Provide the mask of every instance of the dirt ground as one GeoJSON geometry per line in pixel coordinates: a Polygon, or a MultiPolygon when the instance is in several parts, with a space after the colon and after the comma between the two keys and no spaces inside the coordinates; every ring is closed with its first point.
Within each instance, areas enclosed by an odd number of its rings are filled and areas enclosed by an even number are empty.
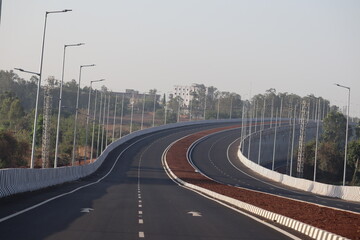
{"type": "Polygon", "coordinates": [[[266,194],[220,184],[213,181],[196,172],[188,162],[186,156],[186,151],[193,142],[205,135],[228,128],[222,128],[209,130],[194,134],[181,140],[170,148],[167,155],[167,162],[174,174],[184,181],[242,201],[256,206],[300,221],[327,231],[355,240],[360,240],[360,214],[355,214],[348,212],[296,201],[266,194]]]}

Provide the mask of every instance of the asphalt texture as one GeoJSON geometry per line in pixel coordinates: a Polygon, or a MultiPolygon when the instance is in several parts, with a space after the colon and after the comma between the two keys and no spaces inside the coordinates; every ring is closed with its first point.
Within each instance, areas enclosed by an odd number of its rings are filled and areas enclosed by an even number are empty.
{"type": "Polygon", "coordinates": [[[287,236],[263,224],[220,204],[184,188],[180,187],[167,176],[162,166],[161,160],[162,154],[170,143],[188,134],[205,129],[212,126],[193,126],[159,132],[140,137],[121,145],[109,154],[104,163],[97,172],[89,177],[73,182],[35,192],[17,195],[0,200],[0,240],[15,239],[74,239],[78,240],[107,239],[242,239],[290,239],[287,236]]]}
{"type": "MultiPolygon", "coordinates": [[[[277,195],[289,198],[318,204],[344,210],[360,213],[360,204],[355,202],[345,201],[340,199],[321,196],[286,186],[263,177],[249,169],[240,162],[237,157],[237,153],[239,146],[239,141],[235,141],[239,138],[239,129],[232,130],[216,133],[208,136],[195,143],[192,147],[189,158],[202,174],[218,182],[229,185],[277,195]]],[[[254,153],[258,151],[258,148],[253,148],[254,153]]]]}

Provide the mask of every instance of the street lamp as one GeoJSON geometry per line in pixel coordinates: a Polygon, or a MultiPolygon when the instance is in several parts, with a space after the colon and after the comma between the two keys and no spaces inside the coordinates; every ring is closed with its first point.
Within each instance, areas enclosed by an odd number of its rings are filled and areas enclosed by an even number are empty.
{"type": "Polygon", "coordinates": [[[31,157],[30,168],[34,168],[34,155],[35,151],[36,135],[36,129],[38,114],[38,107],[39,99],[41,84],[42,75],[43,63],[44,52],[45,40],[46,33],[47,19],[48,14],[57,13],[63,13],[68,12],[73,10],[70,9],[64,9],[66,10],[56,11],[47,11],[45,14],[44,28],[42,42],[42,46],[40,64],[40,69],[39,73],[35,73],[17,69],[24,72],[31,73],[35,74],[39,76],[37,91],[35,107],[35,111],[34,124],[33,131],[32,148],[31,157]]]}
{"type": "Polygon", "coordinates": [[[68,47],[72,47],[84,45],[84,43],[80,43],[76,44],[72,44],[64,45],[63,60],[62,70],[62,74],[60,86],[59,103],[58,114],[57,125],[56,138],[55,155],[54,164],[54,168],[56,168],[57,167],[58,151],[59,138],[60,124],[60,120],[62,104],[62,93],[63,89],[64,73],[65,66],[66,48],[68,47]]]}
{"type": "Polygon", "coordinates": [[[77,97],[75,113],[74,130],[73,150],[72,161],[72,166],[74,165],[76,149],[76,138],[77,124],[78,110],[79,100],[80,88],[81,76],[81,72],[83,67],[92,67],[96,65],[94,64],[90,64],[92,65],[81,65],[80,68],[79,77],[78,86],[77,97]]]}
{"type": "Polygon", "coordinates": [[[40,76],[40,73],[33,72],[31,71],[27,71],[23,69],[19,68],[13,68],[16,70],[27,73],[32,74],[39,76],[40,76]]]}
{"type": "Polygon", "coordinates": [[[348,95],[347,118],[346,128],[345,145],[345,149],[344,164],[343,181],[343,186],[345,186],[346,172],[347,154],[348,136],[349,117],[350,101],[350,87],[344,86],[339,84],[335,84],[336,86],[341,87],[347,89],[348,89],[348,95]]]}
{"type": "Polygon", "coordinates": [[[87,150],[88,134],[89,117],[90,115],[90,103],[91,99],[92,85],[93,82],[98,82],[105,81],[105,79],[101,79],[97,80],[94,80],[90,82],[89,96],[88,101],[87,117],[86,126],[86,130],[85,147],[85,157],[84,159],[86,163],[87,150]]]}

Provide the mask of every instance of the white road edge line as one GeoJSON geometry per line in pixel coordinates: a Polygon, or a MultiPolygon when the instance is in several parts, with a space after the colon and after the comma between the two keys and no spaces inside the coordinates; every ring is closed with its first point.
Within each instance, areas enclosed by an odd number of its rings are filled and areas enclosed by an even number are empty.
{"type": "Polygon", "coordinates": [[[239,208],[243,209],[252,213],[259,216],[275,221],[280,224],[293,229],[308,236],[313,237],[315,236],[319,240],[335,239],[339,240],[343,240],[348,239],[326,231],[287,217],[268,211],[247,203],[225,196],[201,187],[185,182],[177,177],[171,170],[167,164],[166,157],[167,152],[174,144],[183,139],[189,136],[189,135],[175,141],[168,146],[162,155],[162,161],[163,167],[165,171],[171,180],[181,187],[188,189],[222,205],[240,213],[283,234],[291,238],[297,240],[301,239],[275,226],[265,222],[251,215],[240,210],[239,208]],[[230,205],[239,207],[235,208],[230,205]]]}

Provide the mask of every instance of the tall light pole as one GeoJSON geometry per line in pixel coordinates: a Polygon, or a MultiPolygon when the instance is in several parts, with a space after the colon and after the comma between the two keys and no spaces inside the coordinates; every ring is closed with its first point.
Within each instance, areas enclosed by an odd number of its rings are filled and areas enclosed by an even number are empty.
{"type": "Polygon", "coordinates": [[[206,120],[206,110],[207,96],[207,89],[205,89],[205,93],[204,106],[204,112],[203,117],[204,115],[204,120],[206,120]]]}
{"type": "Polygon", "coordinates": [[[134,108],[134,92],[132,93],[131,104],[131,110],[130,125],[130,131],[128,132],[132,133],[133,116],[134,108]]]}
{"type": "Polygon", "coordinates": [[[116,93],[115,97],[114,112],[113,123],[112,138],[112,143],[115,139],[115,127],[116,123],[117,111],[117,104],[118,96],[116,93]]]}
{"type": "Polygon", "coordinates": [[[123,122],[124,106],[124,99],[125,95],[123,92],[122,96],[122,100],[121,111],[120,126],[119,138],[123,137],[122,136],[122,128],[123,122]]]}
{"type": "Polygon", "coordinates": [[[100,148],[100,139],[101,127],[102,111],[102,105],[103,95],[106,94],[102,91],[101,90],[100,96],[99,113],[98,129],[97,144],[97,156],[96,154],[97,158],[99,156],[100,148]]]}
{"type": "Polygon", "coordinates": [[[232,110],[233,106],[232,108],[233,101],[233,97],[231,96],[230,96],[230,108],[229,119],[232,119],[232,110]]]}
{"type": "Polygon", "coordinates": [[[58,152],[59,138],[60,124],[60,120],[62,104],[62,94],[63,90],[64,74],[65,66],[66,52],[66,48],[68,47],[72,47],[84,45],[84,43],[77,43],[79,44],[74,44],[64,45],[63,58],[62,70],[62,74],[60,86],[59,102],[58,113],[57,125],[56,136],[55,154],[54,163],[54,168],[58,167],[57,166],[58,152]]]}
{"type": "Polygon", "coordinates": [[[39,73],[35,73],[26,71],[22,71],[38,75],[39,77],[37,89],[36,101],[35,106],[35,113],[34,122],[33,133],[32,146],[31,157],[30,168],[33,168],[34,166],[35,145],[36,143],[36,130],[38,114],[38,107],[39,99],[41,84],[42,75],[43,63],[44,54],[45,40],[46,34],[47,18],[48,14],[57,13],[63,13],[71,11],[73,11],[69,9],[64,9],[66,10],[56,11],[47,11],[45,14],[44,26],[42,42],[42,46],[40,64],[40,68],[39,73]]]}
{"type": "Polygon", "coordinates": [[[106,94],[104,91],[104,99],[103,108],[102,123],[102,129],[101,144],[101,154],[103,151],[104,146],[104,142],[105,126],[105,122],[106,110],[106,106],[107,100],[106,102],[107,98],[106,100],[106,94]]]}
{"type": "Polygon", "coordinates": [[[157,99],[156,95],[156,91],[154,91],[154,97],[153,112],[153,118],[152,127],[156,126],[155,125],[155,121],[156,107],[156,99],[157,99]]]}
{"type": "Polygon", "coordinates": [[[87,156],[87,151],[88,135],[88,128],[89,124],[90,108],[91,99],[92,87],[92,83],[97,82],[105,81],[105,79],[98,79],[100,80],[96,80],[90,81],[90,87],[89,92],[88,105],[87,114],[86,119],[87,117],[86,124],[86,129],[85,146],[85,155],[84,160],[86,164],[87,156]]]}
{"type": "Polygon", "coordinates": [[[220,95],[218,99],[217,113],[217,120],[219,120],[219,116],[220,102],[220,95]]]}
{"type": "Polygon", "coordinates": [[[109,146],[108,145],[108,139],[109,125],[110,109],[111,95],[111,91],[109,94],[108,104],[107,113],[106,125],[105,140],[105,147],[109,146]]]}
{"type": "Polygon", "coordinates": [[[314,165],[314,170],[313,179],[314,183],[316,180],[317,162],[318,149],[319,127],[320,121],[321,109],[321,100],[319,97],[319,100],[317,104],[317,112],[316,110],[317,118],[316,116],[317,120],[315,121],[317,121],[316,138],[315,152],[314,165]]]}
{"type": "Polygon", "coordinates": [[[273,171],[274,171],[275,161],[276,152],[276,148],[277,132],[277,128],[278,124],[277,126],[278,116],[278,108],[276,111],[275,129],[274,132],[274,137],[273,152],[272,170],[273,171]]]}
{"type": "Polygon", "coordinates": [[[76,152],[76,142],[77,136],[76,138],[77,130],[77,122],[78,114],[79,100],[80,90],[81,76],[81,72],[83,67],[92,67],[96,65],[94,64],[90,64],[92,65],[81,65],[80,68],[78,84],[77,96],[76,105],[75,113],[74,128],[74,133],[73,148],[72,163],[72,167],[74,164],[76,152]]]}
{"type": "Polygon", "coordinates": [[[141,123],[141,130],[143,130],[144,116],[145,105],[146,97],[146,93],[143,93],[143,101],[142,112],[142,116],[141,120],[142,118],[141,123]]]}
{"type": "Polygon", "coordinates": [[[92,128],[92,140],[91,145],[90,162],[91,162],[93,158],[94,141],[95,129],[96,114],[97,106],[97,90],[95,90],[95,94],[94,111],[92,125],[93,125],[92,128]]]}
{"type": "Polygon", "coordinates": [[[348,89],[348,93],[347,114],[346,133],[345,140],[345,149],[344,164],[343,181],[343,186],[345,186],[346,174],[347,155],[348,141],[348,134],[349,118],[350,100],[350,87],[344,86],[339,84],[335,84],[336,86],[341,87],[347,89],[348,89]]]}

